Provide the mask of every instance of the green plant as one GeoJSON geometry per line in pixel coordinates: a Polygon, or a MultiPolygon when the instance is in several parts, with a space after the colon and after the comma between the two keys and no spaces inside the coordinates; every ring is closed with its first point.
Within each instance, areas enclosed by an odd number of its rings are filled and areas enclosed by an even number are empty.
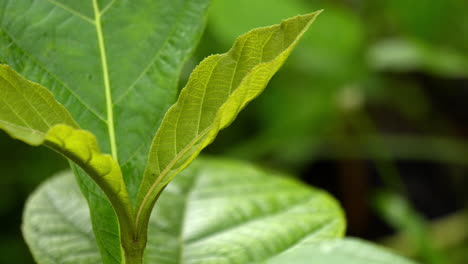
{"type": "Polygon", "coordinates": [[[312,258],[328,263],[354,258],[356,262],[407,263],[406,261],[354,240],[332,240],[344,234],[344,220],[340,208],[331,197],[320,191],[305,187],[294,181],[238,162],[209,158],[199,159],[187,168],[205,146],[212,142],[219,130],[230,124],[242,108],[262,91],[319,13],[294,17],[274,26],[256,29],[240,37],[228,53],[208,57],[197,66],[174,104],[180,72],[201,34],[208,4],[207,0],[187,1],[100,1],[96,0],[84,2],[15,0],[1,2],[0,60],[10,66],[0,65],[0,127],[13,137],[31,145],[45,145],[69,158],[78,186],[68,172],[57,176],[40,187],[28,202],[25,212],[23,229],[24,235],[38,263],[234,263],[307,261],[312,258]]]}

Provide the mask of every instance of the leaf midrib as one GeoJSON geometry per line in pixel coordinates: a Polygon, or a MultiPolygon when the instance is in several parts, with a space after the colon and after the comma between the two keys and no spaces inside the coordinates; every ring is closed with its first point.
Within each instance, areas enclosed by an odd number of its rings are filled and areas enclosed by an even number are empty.
{"type": "MultiPolygon", "coordinates": [[[[141,228],[140,224],[141,216],[146,205],[151,196],[151,195],[160,183],[166,176],[177,161],[187,152],[200,140],[207,134],[209,133],[212,128],[216,125],[216,118],[213,122],[200,133],[191,141],[179,152],[176,155],[158,176],[145,195],[142,201],[138,206],[138,208],[135,220],[136,229],[138,230],[141,228]]],[[[255,71],[259,67],[273,61],[273,58],[272,60],[265,62],[260,63],[255,67],[250,70],[246,75],[247,75],[255,71]]],[[[219,55],[213,55],[213,57],[218,56],[218,61],[215,63],[217,64],[222,56],[226,54],[221,54],[219,55]]],[[[171,111],[172,107],[167,111],[167,113],[171,111]]],[[[162,169],[159,167],[159,172],[162,169]]],[[[147,173],[145,169],[145,175],[147,173]]],[[[242,83],[244,79],[240,82],[242,83]]],[[[225,100],[224,105],[227,100],[225,100]]],[[[158,167],[160,165],[158,162],[158,167]]],[[[283,52],[279,53],[282,54],[283,52]]]]}
{"type": "MultiPolygon", "coordinates": [[[[30,129],[33,131],[39,131],[35,129],[34,129],[30,126],[29,122],[22,118],[20,114],[15,110],[15,108],[10,105],[8,101],[3,98],[1,99],[3,100],[5,104],[18,118],[20,120],[30,129]]],[[[48,122],[36,108],[24,95],[23,93],[20,93],[21,95],[25,100],[31,107],[40,117],[43,122],[49,127],[51,126],[48,122]]],[[[1,78],[5,81],[12,87],[16,90],[18,90],[18,87],[5,78],[1,78]]],[[[12,123],[2,120],[0,121],[3,121],[1,122],[13,124],[12,123]]],[[[16,125],[14,126],[21,127],[20,125],[16,125]]]]}
{"type": "Polygon", "coordinates": [[[136,216],[135,223],[138,231],[141,228],[140,223],[141,214],[142,214],[145,207],[152,193],[169,172],[170,170],[179,159],[188,151],[189,151],[192,146],[199,140],[208,133],[210,128],[214,125],[211,125],[208,127],[193,140],[182,150],[176,155],[166,167],[157,178],[155,182],[154,182],[149,190],[145,195],[144,198],[138,208],[138,210],[136,216]]]}
{"type": "MultiPolygon", "coordinates": [[[[102,28],[101,21],[101,15],[104,13],[100,11],[97,0],[93,0],[94,19],[94,23],[96,30],[98,41],[99,50],[101,59],[102,70],[104,83],[106,104],[107,120],[106,124],[108,129],[109,141],[111,150],[111,154],[114,160],[118,162],[117,146],[116,141],[114,121],[112,97],[110,82],[108,66],[105,45],[102,28]]],[[[105,10],[107,12],[107,6],[105,10]]]]}

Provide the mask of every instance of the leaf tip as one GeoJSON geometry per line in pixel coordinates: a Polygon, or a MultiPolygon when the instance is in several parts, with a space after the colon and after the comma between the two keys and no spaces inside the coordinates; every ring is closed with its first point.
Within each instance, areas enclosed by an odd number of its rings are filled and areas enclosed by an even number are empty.
{"type": "Polygon", "coordinates": [[[315,20],[324,10],[325,9],[320,9],[320,10],[310,13],[302,15],[299,15],[296,17],[303,18],[308,22],[307,25],[308,26],[310,26],[315,20]]]}

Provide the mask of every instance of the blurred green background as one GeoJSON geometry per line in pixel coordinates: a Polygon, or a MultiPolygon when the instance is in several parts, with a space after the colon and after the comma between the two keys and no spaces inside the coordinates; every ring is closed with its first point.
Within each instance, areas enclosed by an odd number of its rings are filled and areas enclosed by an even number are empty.
{"type": "MultiPolygon", "coordinates": [[[[207,55],[225,52],[239,35],[253,28],[278,23],[281,19],[321,9],[325,9],[282,69],[273,79],[265,92],[242,112],[237,121],[220,135],[205,153],[249,160],[266,167],[288,172],[301,178],[304,182],[326,189],[340,199],[348,218],[348,234],[365,238],[393,249],[399,253],[426,263],[468,264],[468,108],[468,0],[213,0],[205,34],[193,59],[188,64],[180,83],[182,87],[192,68],[207,55]]],[[[25,200],[41,181],[67,166],[63,158],[44,148],[32,148],[13,140],[0,131],[0,166],[2,170],[0,209],[0,263],[34,263],[20,234],[21,213],[25,200]]]]}

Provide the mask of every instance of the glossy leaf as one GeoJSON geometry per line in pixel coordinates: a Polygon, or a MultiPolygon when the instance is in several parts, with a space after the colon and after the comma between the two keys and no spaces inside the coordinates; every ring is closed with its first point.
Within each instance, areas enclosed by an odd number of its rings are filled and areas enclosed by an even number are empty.
{"type": "Polygon", "coordinates": [[[87,204],[85,199],[81,193],[71,172],[67,171],[59,174],[42,184],[30,197],[27,201],[23,217],[23,221],[22,230],[27,243],[37,263],[44,264],[50,264],[54,263],[69,264],[81,263],[92,264],[98,264],[102,263],[100,254],[96,243],[91,225],[91,221],[87,204]]]}
{"type": "Polygon", "coordinates": [[[282,65],[300,39],[320,12],[295,17],[285,20],[279,25],[256,29],[240,37],[229,52],[224,54],[211,56],[201,62],[193,72],[186,86],[182,91],[177,102],[167,113],[153,141],[147,165],[137,201],[136,221],[138,231],[144,234],[150,213],[150,209],[161,192],[171,179],[191,162],[205,146],[211,142],[220,130],[230,124],[245,105],[261,93],[271,78],[282,65]]]}
{"type": "MultiPolygon", "coordinates": [[[[341,210],[335,200],[322,191],[307,187],[283,175],[262,170],[241,162],[215,159],[202,159],[196,161],[169,184],[155,208],[150,223],[148,246],[146,252],[145,263],[167,264],[172,263],[256,263],[267,260],[295,246],[342,236],[344,231],[344,220],[341,210]]],[[[94,243],[85,202],[79,195],[78,188],[70,173],[59,175],[45,183],[33,194],[26,207],[23,228],[26,239],[31,248],[36,259],[40,264],[59,263],[73,264],[78,263],[99,264],[98,250],[94,243]]]]}
{"type": "Polygon", "coordinates": [[[415,264],[417,263],[396,255],[380,247],[358,239],[350,238],[345,239],[325,241],[315,244],[300,246],[295,247],[274,258],[267,263],[272,264],[284,264],[288,263],[301,264],[319,263],[330,264],[340,264],[344,263],[351,264],[415,264]]]}
{"type": "Polygon", "coordinates": [[[199,158],[185,170],[178,175],[166,188],[156,206],[149,227],[148,247],[146,251],[146,263],[158,263],[162,264],[185,263],[260,263],[298,244],[307,243],[343,236],[345,222],[341,209],[335,200],[323,191],[307,187],[285,175],[263,170],[239,161],[199,158]]]}
{"type": "MultiPolygon", "coordinates": [[[[178,77],[185,62],[194,49],[203,29],[209,0],[136,0],[128,1],[106,0],[73,1],[57,0],[37,1],[31,0],[0,0],[0,61],[9,64],[22,75],[48,88],[56,97],[58,101],[64,104],[81,126],[96,135],[101,150],[105,153],[111,153],[122,168],[122,172],[131,200],[135,198],[143,173],[150,143],[164,114],[176,98],[178,77]]],[[[121,263],[120,256],[119,232],[117,220],[109,202],[98,186],[82,171],[74,167],[82,190],[90,205],[98,243],[102,247],[103,263],[121,263]]]]}

